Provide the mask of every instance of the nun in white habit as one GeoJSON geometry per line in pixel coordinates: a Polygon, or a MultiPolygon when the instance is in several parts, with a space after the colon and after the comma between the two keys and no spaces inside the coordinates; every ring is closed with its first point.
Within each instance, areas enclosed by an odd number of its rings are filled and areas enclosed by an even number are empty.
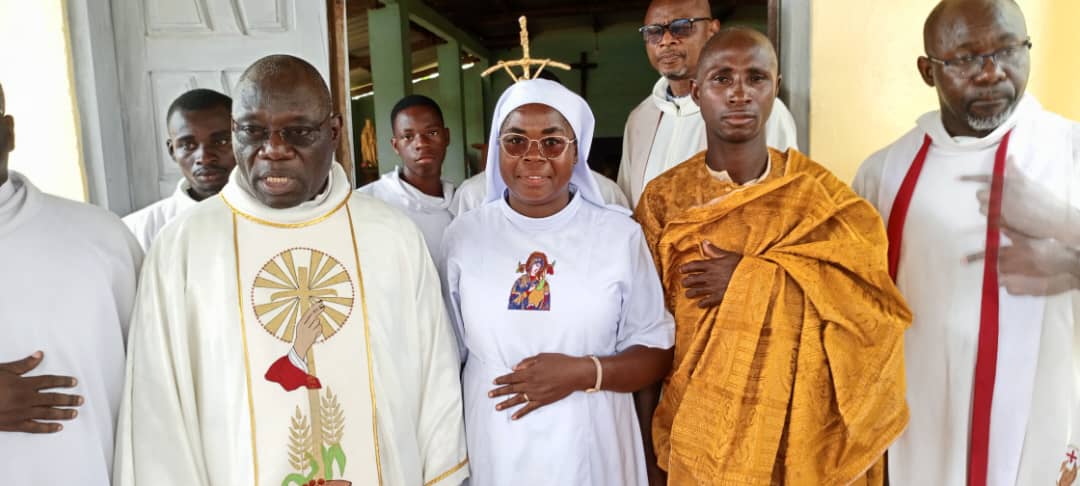
{"type": "Polygon", "coordinates": [[[675,323],[665,308],[661,283],[640,229],[623,208],[605,204],[586,163],[595,121],[586,101],[557,83],[539,79],[517,82],[504,92],[496,107],[489,144],[486,203],[456,219],[447,230],[444,241],[446,297],[462,348],[464,405],[472,485],[647,485],[645,453],[633,393],[657,383],[670,369],[675,323]]]}

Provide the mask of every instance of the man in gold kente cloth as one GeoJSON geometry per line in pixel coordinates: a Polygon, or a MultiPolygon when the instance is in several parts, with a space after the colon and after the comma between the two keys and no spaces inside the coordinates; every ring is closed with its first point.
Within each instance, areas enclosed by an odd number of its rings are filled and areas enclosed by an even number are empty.
{"type": "Polygon", "coordinates": [[[883,484],[884,452],[908,424],[908,410],[904,400],[903,334],[911,320],[910,312],[889,276],[886,261],[886,234],[875,209],[825,169],[794,149],[784,153],[767,148],[763,127],[779,86],[776,55],[767,38],[754,30],[736,28],[721,31],[704,46],[691,94],[700,107],[707,129],[707,149],[656,178],[647,187],[634,214],[642,226],[661,275],[668,306],[676,320],[675,362],[654,416],[652,430],[658,463],[672,485],[782,484],[801,485],[883,484]]]}

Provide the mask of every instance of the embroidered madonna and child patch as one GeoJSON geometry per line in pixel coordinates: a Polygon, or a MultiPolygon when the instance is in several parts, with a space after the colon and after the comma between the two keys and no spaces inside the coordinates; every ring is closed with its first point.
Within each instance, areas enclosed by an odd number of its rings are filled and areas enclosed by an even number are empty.
{"type": "Polygon", "coordinates": [[[508,310],[523,310],[546,311],[550,310],[550,290],[546,276],[554,274],[554,262],[548,263],[548,257],[542,252],[535,251],[530,254],[525,263],[519,263],[515,273],[524,273],[514,283],[511,290],[508,305],[508,310]]]}

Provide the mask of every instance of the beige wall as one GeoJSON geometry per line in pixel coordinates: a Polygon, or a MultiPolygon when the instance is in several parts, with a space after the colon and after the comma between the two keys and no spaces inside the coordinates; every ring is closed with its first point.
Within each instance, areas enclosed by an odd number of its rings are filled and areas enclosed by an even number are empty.
{"type": "Polygon", "coordinates": [[[0,82],[4,87],[8,113],[16,119],[16,149],[9,157],[10,168],[24,174],[43,191],[78,201],[86,201],[87,193],[79,144],[76,109],[74,101],[66,18],[63,0],[0,0],[0,68],[0,82]]]}
{"type": "MultiPolygon", "coordinates": [[[[843,180],[850,181],[863,160],[913,127],[917,116],[937,108],[936,92],[923,83],[916,70],[916,59],[922,52],[922,24],[937,0],[907,0],[900,2],[856,0],[817,0],[812,3],[810,129],[812,157],[832,170],[843,180]]],[[[1070,24],[1080,17],[1080,1],[1074,0],[1021,0],[1034,46],[1029,90],[1049,109],[1073,119],[1080,119],[1080,61],[1080,28],[1070,24]]]]}

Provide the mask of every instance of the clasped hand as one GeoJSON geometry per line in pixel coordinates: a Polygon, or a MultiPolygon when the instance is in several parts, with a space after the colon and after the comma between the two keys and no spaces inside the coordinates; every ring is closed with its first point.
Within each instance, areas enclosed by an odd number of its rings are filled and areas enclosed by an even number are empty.
{"type": "Polygon", "coordinates": [[[493,383],[499,386],[488,393],[489,398],[510,396],[495,406],[496,410],[502,411],[515,406],[524,405],[513,414],[511,418],[516,420],[539,408],[559,401],[575,391],[584,390],[592,386],[595,375],[595,365],[589,357],[572,357],[567,355],[554,353],[542,353],[521,361],[513,368],[513,372],[496,378],[493,383]]]}
{"type": "Polygon", "coordinates": [[[685,276],[680,283],[686,290],[684,296],[690,299],[698,299],[697,304],[699,308],[707,308],[720,305],[723,299],[735,270],[743,257],[739,254],[722,250],[713,245],[710,241],[704,240],[701,244],[701,249],[704,259],[693,261],[679,267],[679,272],[685,276]]]}

